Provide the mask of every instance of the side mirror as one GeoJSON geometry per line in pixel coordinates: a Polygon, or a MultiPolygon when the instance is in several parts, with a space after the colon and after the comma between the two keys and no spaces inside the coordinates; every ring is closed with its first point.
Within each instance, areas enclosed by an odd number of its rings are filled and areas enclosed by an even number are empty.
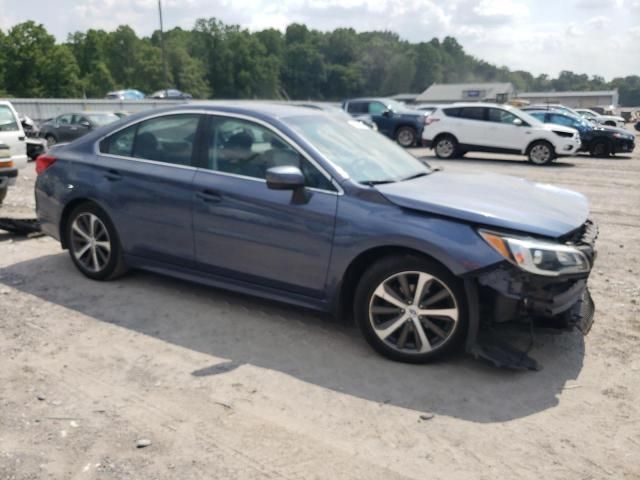
{"type": "Polygon", "coordinates": [[[522,120],[518,118],[517,118],[513,120],[513,124],[516,126],[523,126],[524,124],[522,120]]]}
{"type": "Polygon", "coordinates": [[[91,129],[91,124],[87,121],[82,121],[78,124],[84,127],[88,129],[91,129]]]}
{"type": "Polygon", "coordinates": [[[391,117],[393,113],[391,110],[386,110],[382,112],[382,116],[387,117],[391,117]]]}
{"type": "Polygon", "coordinates": [[[266,180],[268,188],[275,190],[296,190],[305,186],[305,179],[299,168],[294,166],[280,166],[269,168],[266,173],[266,180]]]}
{"type": "Polygon", "coordinates": [[[268,189],[281,190],[293,190],[292,203],[297,204],[303,204],[308,203],[312,195],[310,191],[305,188],[305,180],[304,176],[299,168],[294,166],[280,166],[269,168],[266,173],[266,181],[268,189]]]}

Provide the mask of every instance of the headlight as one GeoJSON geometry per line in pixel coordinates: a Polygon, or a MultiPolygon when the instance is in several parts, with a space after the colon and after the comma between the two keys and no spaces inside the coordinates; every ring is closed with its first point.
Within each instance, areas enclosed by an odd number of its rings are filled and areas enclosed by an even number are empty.
{"type": "Polygon", "coordinates": [[[507,260],[524,270],[534,274],[546,276],[558,276],[562,274],[581,273],[589,272],[591,267],[587,256],[579,250],[570,246],[529,238],[517,237],[484,230],[478,230],[481,237],[507,260]]]}

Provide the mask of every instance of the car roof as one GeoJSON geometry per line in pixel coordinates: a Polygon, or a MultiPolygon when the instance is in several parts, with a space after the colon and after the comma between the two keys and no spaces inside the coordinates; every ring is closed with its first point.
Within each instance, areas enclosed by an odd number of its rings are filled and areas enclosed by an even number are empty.
{"type": "Polygon", "coordinates": [[[380,102],[392,101],[397,102],[397,101],[390,98],[384,97],[360,97],[356,98],[353,98],[345,100],[345,102],[364,101],[382,101],[380,102]]]}

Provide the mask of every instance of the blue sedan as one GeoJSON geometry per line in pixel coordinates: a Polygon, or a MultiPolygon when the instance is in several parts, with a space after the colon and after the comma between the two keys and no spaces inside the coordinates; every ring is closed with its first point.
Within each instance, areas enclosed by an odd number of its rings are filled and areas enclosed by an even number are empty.
{"type": "Polygon", "coordinates": [[[593,307],[586,284],[594,259],[595,226],[589,221],[588,203],[581,194],[516,178],[487,174],[454,174],[433,170],[387,139],[358,122],[309,108],[251,103],[182,105],[132,115],[37,158],[36,208],[43,231],[59,240],[80,272],[92,280],[111,280],[134,267],[306,307],[354,317],[372,348],[394,360],[419,363],[443,356],[462,344],[477,355],[491,357],[493,350],[477,343],[477,333],[483,325],[511,322],[530,322],[535,316],[561,328],[577,327],[586,333],[592,322],[593,307]]]}

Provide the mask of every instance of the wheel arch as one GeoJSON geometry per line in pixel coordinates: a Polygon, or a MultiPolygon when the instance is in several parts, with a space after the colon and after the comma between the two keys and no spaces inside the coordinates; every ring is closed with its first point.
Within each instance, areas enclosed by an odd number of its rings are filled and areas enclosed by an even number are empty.
{"type": "Polygon", "coordinates": [[[557,155],[556,149],[556,145],[551,141],[547,138],[540,137],[538,138],[532,139],[527,145],[524,151],[524,155],[529,155],[529,153],[533,145],[538,142],[542,141],[548,144],[552,147],[553,152],[551,152],[555,155],[557,155]]]}
{"type": "Polygon", "coordinates": [[[438,141],[442,138],[446,136],[451,137],[455,140],[457,144],[460,144],[459,139],[453,134],[449,132],[441,132],[436,135],[433,140],[432,143],[434,150],[438,141]]]}
{"type": "Polygon", "coordinates": [[[91,198],[85,197],[78,197],[68,202],[64,207],[60,217],[59,228],[60,242],[63,249],[68,249],[67,226],[71,212],[77,207],[83,204],[90,204],[95,206],[104,211],[106,215],[110,217],[103,206],[98,202],[91,198]]]}
{"type": "Polygon", "coordinates": [[[385,258],[393,256],[409,256],[407,255],[419,256],[437,264],[451,273],[456,276],[448,266],[433,256],[414,248],[398,245],[383,245],[370,248],[362,252],[353,258],[345,270],[336,297],[334,304],[334,310],[338,317],[343,318],[349,318],[353,312],[353,304],[355,293],[359,280],[364,272],[373,264],[385,258]]]}

